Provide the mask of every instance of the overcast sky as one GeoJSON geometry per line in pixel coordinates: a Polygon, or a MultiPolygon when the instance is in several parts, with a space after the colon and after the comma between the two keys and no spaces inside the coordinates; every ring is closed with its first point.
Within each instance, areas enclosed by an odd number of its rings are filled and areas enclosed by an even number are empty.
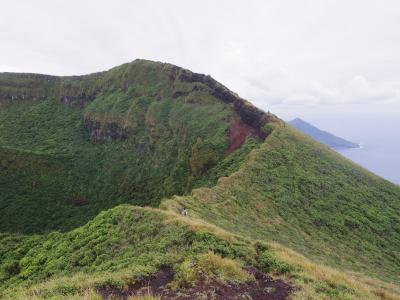
{"type": "Polygon", "coordinates": [[[270,110],[285,118],[322,112],[354,114],[378,112],[382,114],[400,114],[400,0],[378,0],[352,0],[240,1],[191,1],[187,0],[177,1],[130,1],[114,0],[110,1],[2,0],[0,18],[0,71],[33,72],[61,75],[82,74],[99,71],[139,58],[168,62],[199,72],[209,74],[233,90],[262,108],[270,110]]]}

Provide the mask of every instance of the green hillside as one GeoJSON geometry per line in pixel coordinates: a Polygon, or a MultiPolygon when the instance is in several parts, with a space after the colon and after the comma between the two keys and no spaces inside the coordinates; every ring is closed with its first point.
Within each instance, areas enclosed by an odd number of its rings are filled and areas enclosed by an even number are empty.
{"type": "MultiPolygon", "coordinates": [[[[162,198],[190,191],[193,186],[213,185],[219,176],[226,175],[238,169],[238,161],[260,143],[263,132],[259,127],[274,117],[264,116],[257,110],[246,112],[246,108],[239,108],[248,115],[240,116],[238,107],[247,103],[220,87],[186,78],[194,74],[170,65],[139,60],[104,73],[80,77],[52,78],[54,86],[48,87],[48,80],[37,75],[0,74],[0,153],[2,173],[0,180],[2,188],[0,202],[4,221],[0,225],[0,230],[29,233],[55,230],[68,230],[85,223],[102,210],[123,203],[157,206],[162,198]],[[231,155],[227,153],[232,145],[228,133],[230,125],[238,124],[246,130],[241,142],[247,144],[231,155]],[[245,116],[261,115],[254,129],[246,124],[245,116]],[[222,101],[216,91],[229,95],[234,98],[222,101]],[[14,217],[17,213],[22,217],[17,221],[14,217]]],[[[213,80],[205,78],[213,84],[218,85],[213,80]]]]}
{"type": "Polygon", "coordinates": [[[335,152],[303,135],[271,114],[261,111],[210,77],[168,64],[137,60],[104,72],[82,76],[61,77],[32,74],[0,73],[0,298],[15,299],[108,299],[112,293],[117,299],[139,299],[140,294],[153,293],[154,297],[186,299],[241,299],[243,294],[252,299],[400,299],[400,188],[352,163],[335,152]],[[189,217],[179,216],[183,206],[188,208],[189,217]]]}
{"type": "Polygon", "coordinates": [[[264,239],[276,241],[296,250],[320,262],[398,282],[400,281],[400,187],[372,174],[344,158],[335,152],[296,131],[288,126],[275,129],[263,145],[250,154],[240,170],[228,178],[221,178],[215,187],[195,190],[192,195],[185,197],[176,197],[163,205],[172,209],[183,205],[189,208],[195,216],[209,221],[227,230],[257,239],[264,239]]]}

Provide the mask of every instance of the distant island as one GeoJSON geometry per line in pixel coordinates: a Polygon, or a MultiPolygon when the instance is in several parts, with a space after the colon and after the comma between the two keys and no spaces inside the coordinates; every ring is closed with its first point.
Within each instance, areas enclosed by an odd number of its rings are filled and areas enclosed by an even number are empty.
{"type": "Polygon", "coordinates": [[[351,142],[344,139],[336,136],[326,131],[321,130],[309,123],[299,118],[296,118],[288,122],[288,123],[300,131],[310,136],[321,143],[325,144],[334,149],[353,148],[358,148],[361,146],[357,143],[351,142]]]}

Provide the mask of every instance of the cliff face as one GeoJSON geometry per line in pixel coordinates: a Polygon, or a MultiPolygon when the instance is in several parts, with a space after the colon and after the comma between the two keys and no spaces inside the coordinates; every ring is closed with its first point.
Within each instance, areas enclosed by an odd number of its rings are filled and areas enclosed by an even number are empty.
{"type": "Polygon", "coordinates": [[[59,82],[59,78],[55,76],[44,75],[38,74],[26,74],[4,73],[0,73],[0,103],[8,103],[26,101],[30,101],[43,100],[45,99],[56,90],[59,82]]]}

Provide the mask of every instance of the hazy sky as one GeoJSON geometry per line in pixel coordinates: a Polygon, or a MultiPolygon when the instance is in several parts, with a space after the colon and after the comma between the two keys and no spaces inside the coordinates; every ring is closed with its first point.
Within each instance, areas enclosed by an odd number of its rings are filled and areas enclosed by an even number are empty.
{"type": "Polygon", "coordinates": [[[139,58],[168,62],[210,75],[244,97],[265,109],[270,109],[285,118],[316,113],[331,113],[356,114],[378,112],[382,114],[400,114],[400,0],[358,1],[348,0],[244,1],[191,1],[187,0],[175,1],[131,1],[114,0],[110,1],[2,0],[0,19],[0,71],[35,72],[59,75],[82,74],[103,70],[139,58]]]}

